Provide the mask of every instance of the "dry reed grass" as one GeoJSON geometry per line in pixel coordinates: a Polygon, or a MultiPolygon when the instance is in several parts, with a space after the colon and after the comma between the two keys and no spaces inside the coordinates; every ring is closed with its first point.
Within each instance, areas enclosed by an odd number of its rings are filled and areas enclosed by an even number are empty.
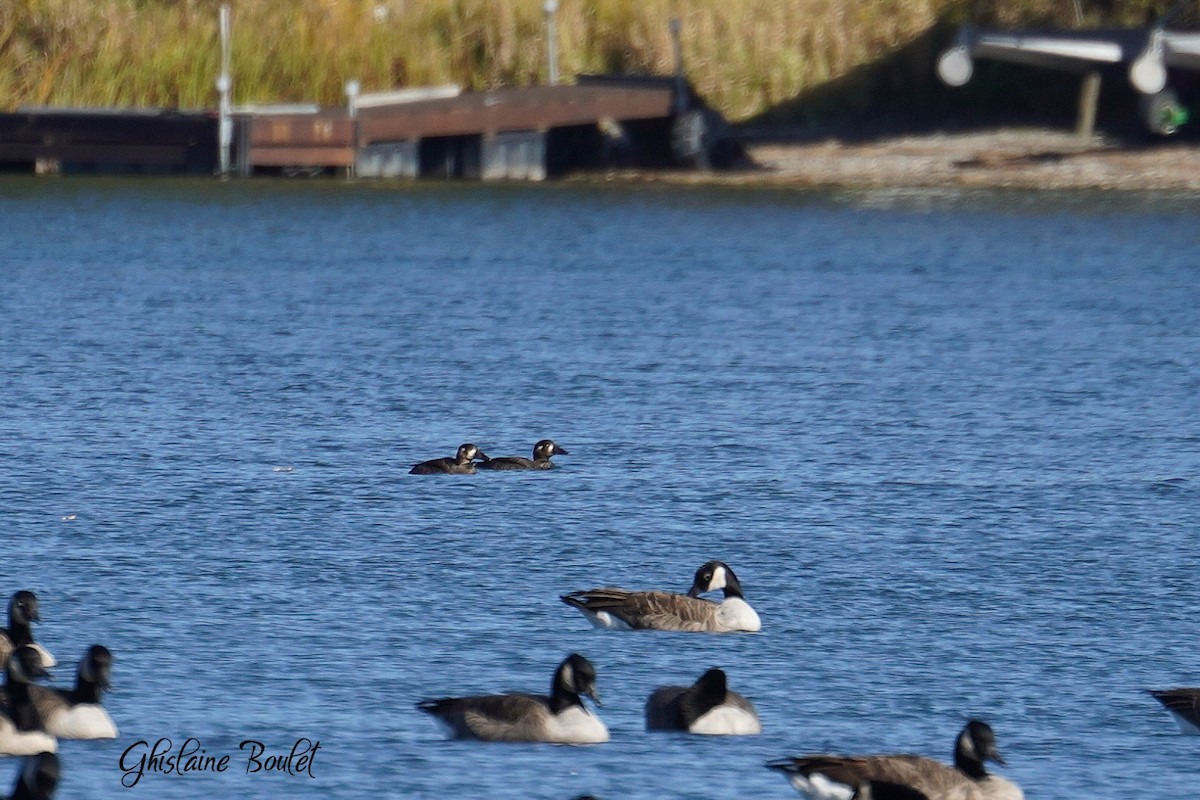
{"type": "MultiPolygon", "coordinates": [[[[668,73],[674,66],[668,22],[674,16],[682,21],[682,55],[689,78],[712,104],[733,119],[746,118],[907,46],[940,21],[974,20],[1014,24],[1024,20],[1073,22],[1073,4],[1052,0],[559,0],[557,19],[560,75],[615,71],[668,73]]],[[[542,0],[232,0],[234,102],[344,102],[344,81],[357,78],[365,90],[449,83],[475,89],[542,82],[547,74],[542,0]]],[[[0,109],[24,104],[213,107],[219,61],[217,24],[219,0],[11,0],[0,4],[0,109]]],[[[1143,17],[1155,2],[1130,2],[1096,22],[1143,17]]]]}

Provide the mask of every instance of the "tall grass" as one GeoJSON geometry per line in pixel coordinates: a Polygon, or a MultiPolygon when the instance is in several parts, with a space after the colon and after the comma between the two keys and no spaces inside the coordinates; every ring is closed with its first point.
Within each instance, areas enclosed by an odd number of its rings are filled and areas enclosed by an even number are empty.
{"type": "MultiPolygon", "coordinates": [[[[745,118],[901,49],[942,21],[972,20],[986,24],[1075,23],[1070,0],[644,0],[560,0],[556,22],[561,76],[593,72],[670,72],[674,58],[668,22],[674,16],[682,22],[682,55],[689,78],[709,101],[732,119],[745,118]]],[[[547,77],[543,0],[229,0],[232,9],[234,94],[236,103],[313,101],[328,104],[343,104],[345,82],[354,77],[365,90],[448,83],[475,89],[543,82],[547,77]]],[[[220,0],[0,0],[0,110],[25,104],[211,107],[216,103],[214,84],[219,64],[217,23],[220,0]]],[[[1134,23],[1167,5],[1153,0],[1084,2],[1090,23],[1134,23]]]]}

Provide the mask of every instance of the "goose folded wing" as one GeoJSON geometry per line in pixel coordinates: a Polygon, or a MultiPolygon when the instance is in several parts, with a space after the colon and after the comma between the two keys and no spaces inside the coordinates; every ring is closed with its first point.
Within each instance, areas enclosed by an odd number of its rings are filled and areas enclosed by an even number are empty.
{"type": "Polygon", "coordinates": [[[1152,690],[1151,694],[1160,701],[1164,707],[1178,714],[1194,719],[1200,719],[1200,688],[1196,689],[1184,689],[1152,690]]]}
{"type": "Polygon", "coordinates": [[[471,737],[489,741],[527,741],[538,736],[550,711],[544,698],[521,694],[508,694],[444,699],[422,703],[421,709],[440,718],[461,737],[471,737]]]}
{"type": "Polygon", "coordinates": [[[564,597],[568,603],[591,613],[605,612],[620,619],[632,628],[639,629],[691,630],[698,631],[706,630],[711,626],[717,604],[708,600],[660,591],[632,591],[616,588],[602,588],[573,593],[564,597]]]}
{"type": "Polygon", "coordinates": [[[808,776],[819,774],[830,780],[857,790],[861,787],[878,785],[882,789],[889,785],[906,787],[930,798],[973,797],[969,790],[973,788],[968,777],[955,768],[921,756],[909,755],[855,757],[835,756],[816,756],[793,759],[793,771],[808,776]]]}

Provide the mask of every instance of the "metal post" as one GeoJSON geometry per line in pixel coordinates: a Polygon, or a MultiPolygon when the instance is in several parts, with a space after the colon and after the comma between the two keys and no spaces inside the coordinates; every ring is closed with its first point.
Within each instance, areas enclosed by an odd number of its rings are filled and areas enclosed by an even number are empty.
{"type": "Polygon", "coordinates": [[[675,85],[675,107],[677,115],[687,109],[686,84],[684,72],[681,42],[681,21],[676,17],[672,17],[669,24],[673,47],[675,85]]]}
{"type": "Polygon", "coordinates": [[[231,97],[232,79],[230,73],[231,52],[230,31],[230,9],[227,4],[220,7],[219,21],[221,54],[221,72],[216,82],[216,87],[220,95],[219,108],[218,146],[219,152],[219,171],[222,177],[228,176],[231,170],[232,120],[232,104],[231,97]]]}
{"type": "Polygon", "coordinates": [[[557,44],[555,17],[558,5],[557,0],[545,0],[544,9],[546,19],[547,37],[548,81],[550,85],[556,85],[558,81],[557,44]]]}
{"type": "Polygon", "coordinates": [[[352,143],[353,157],[351,165],[348,171],[348,177],[353,179],[356,175],[357,160],[360,146],[359,137],[359,128],[357,116],[357,102],[361,87],[359,81],[351,79],[345,83],[345,93],[347,97],[347,107],[348,115],[351,121],[353,131],[352,136],[352,143]]]}
{"type": "Polygon", "coordinates": [[[1076,135],[1081,138],[1089,139],[1095,134],[1095,124],[1101,84],[1101,74],[1097,71],[1090,71],[1083,79],[1080,89],[1078,111],[1076,126],[1076,135]]]}

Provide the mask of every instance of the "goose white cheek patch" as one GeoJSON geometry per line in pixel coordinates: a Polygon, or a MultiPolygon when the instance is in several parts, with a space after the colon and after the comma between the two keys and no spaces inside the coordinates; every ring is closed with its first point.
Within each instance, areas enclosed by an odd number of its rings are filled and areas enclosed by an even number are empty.
{"type": "Polygon", "coordinates": [[[712,590],[717,590],[725,588],[727,584],[726,571],[724,567],[719,567],[714,571],[712,580],[709,589],[712,590]]]}

